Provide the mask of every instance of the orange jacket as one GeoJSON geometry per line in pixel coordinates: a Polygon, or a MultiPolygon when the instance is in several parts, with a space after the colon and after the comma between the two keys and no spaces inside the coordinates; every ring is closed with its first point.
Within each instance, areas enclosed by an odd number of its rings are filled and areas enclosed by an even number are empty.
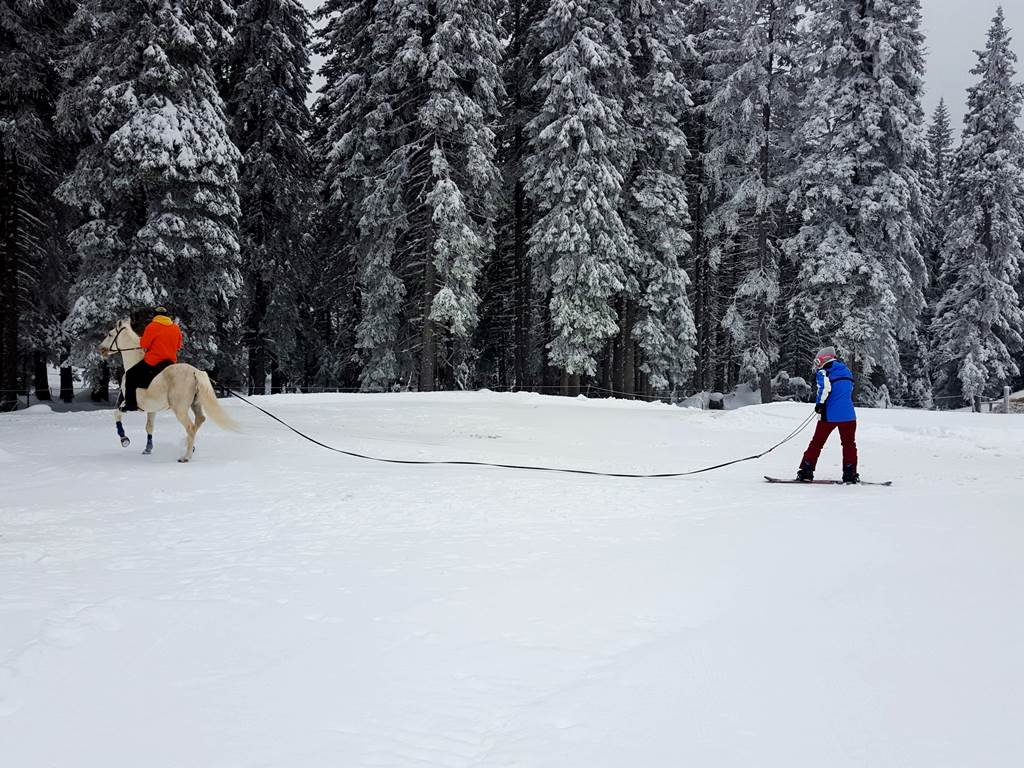
{"type": "Polygon", "coordinates": [[[182,334],[180,328],[168,317],[158,314],[146,328],[140,342],[140,346],[145,352],[144,361],[152,366],[169,359],[172,363],[177,363],[177,354],[182,345],[182,334]]]}

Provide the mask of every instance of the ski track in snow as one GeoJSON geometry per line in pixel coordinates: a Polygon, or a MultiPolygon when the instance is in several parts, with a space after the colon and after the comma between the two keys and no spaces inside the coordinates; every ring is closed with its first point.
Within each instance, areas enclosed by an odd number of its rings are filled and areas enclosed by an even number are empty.
{"type": "MultiPolygon", "coordinates": [[[[1024,764],[1024,621],[1023,418],[906,411],[861,411],[858,437],[864,479],[897,481],[892,488],[768,486],[760,476],[792,474],[811,431],[762,460],[687,479],[629,480],[479,468],[396,466],[359,461],[316,448],[237,400],[226,403],[245,431],[237,436],[204,426],[193,463],[178,465],[183,432],[167,413],[157,419],[155,454],[144,458],[142,417],[125,419],[133,446],[120,449],[109,412],[54,414],[41,406],[0,419],[0,765],[9,768],[490,767],[698,766],[992,768],[1024,764]]],[[[393,458],[486,460],[633,472],[683,471],[761,451],[789,432],[807,415],[807,406],[784,404],[712,413],[641,403],[470,393],[422,395],[313,395],[258,398],[259,403],[329,445],[393,458]]],[[[839,476],[839,442],[832,440],[819,464],[819,477],[839,476]]]]}

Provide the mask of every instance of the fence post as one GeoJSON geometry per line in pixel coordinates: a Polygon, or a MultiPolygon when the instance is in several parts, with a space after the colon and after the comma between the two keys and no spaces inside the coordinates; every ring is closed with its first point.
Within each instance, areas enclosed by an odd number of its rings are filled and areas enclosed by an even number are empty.
{"type": "Polygon", "coordinates": [[[1011,388],[1007,384],[1003,389],[1004,413],[1009,414],[1010,412],[1010,400],[1011,388]]]}

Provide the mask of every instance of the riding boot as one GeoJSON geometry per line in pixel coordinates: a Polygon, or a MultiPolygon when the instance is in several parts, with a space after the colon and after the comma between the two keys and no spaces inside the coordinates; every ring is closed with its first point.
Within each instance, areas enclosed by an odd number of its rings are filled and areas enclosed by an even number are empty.
{"type": "Polygon", "coordinates": [[[147,388],[155,377],[167,364],[152,366],[144,360],[131,367],[126,373],[124,383],[125,387],[123,411],[134,411],[139,410],[137,398],[137,389],[142,388],[147,388]]]}
{"type": "Polygon", "coordinates": [[[123,412],[137,411],[138,408],[136,392],[135,388],[129,385],[126,385],[126,389],[122,396],[122,400],[118,407],[123,412]]]}

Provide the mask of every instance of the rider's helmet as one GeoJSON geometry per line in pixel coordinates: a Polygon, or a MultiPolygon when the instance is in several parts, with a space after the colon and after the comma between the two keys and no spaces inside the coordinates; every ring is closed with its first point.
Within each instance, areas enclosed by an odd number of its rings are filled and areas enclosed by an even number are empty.
{"type": "Polygon", "coordinates": [[[814,365],[814,369],[817,370],[828,363],[838,359],[834,346],[829,346],[821,349],[815,357],[814,365]]]}

